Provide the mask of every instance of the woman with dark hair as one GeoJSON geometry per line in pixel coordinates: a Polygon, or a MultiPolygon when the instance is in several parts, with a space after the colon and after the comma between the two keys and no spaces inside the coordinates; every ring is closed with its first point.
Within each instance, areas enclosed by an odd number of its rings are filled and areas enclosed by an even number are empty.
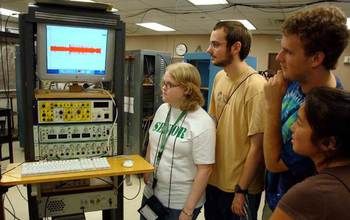
{"type": "Polygon", "coordinates": [[[350,93],[345,91],[332,88],[321,87],[311,90],[307,96],[304,103],[298,112],[298,118],[292,127],[293,136],[292,137],[293,150],[298,154],[310,157],[313,161],[317,169],[318,174],[307,179],[291,188],[280,201],[271,218],[273,220],[306,219],[310,220],[315,219],[320,220],[325,219],[350,220],[350,137],[350,93]]]}

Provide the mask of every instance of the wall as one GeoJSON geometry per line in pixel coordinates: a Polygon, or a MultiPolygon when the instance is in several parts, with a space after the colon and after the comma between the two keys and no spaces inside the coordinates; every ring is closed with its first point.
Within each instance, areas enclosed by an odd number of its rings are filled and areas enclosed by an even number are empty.
{"type": "MultiPolygon", "coordinates": [[[[177,35],[175,36],[128,36],[126,39],[126,50],[145,49],[151,50],[164,51],[172,54],[172,55],[176,61],[181,61],[182,59],[175,56],[174,52],[174,48],[176,44],[181,43],[185,43],[188,48],[188,52],[195,52],[199,46],[204,52],[207,48],[209,43],[209,35],[177,35]]],[[[251,51],[250,56],[257,56],[257,70],[266,70],[268,65],[268,53],[277,53],[280,49],[280,36],[268,35],[254,35],[253,38],[251,51]]],[[[334,72],[341,80],[346,90],[350,90],[350,64],[343,64],[344,55],[350,56],[350,44],[344,52],[340,58],[338,63],[337,68],[334,72]]]]}
{"type": "MultiPolygon", "coordinates": [[[[162,51],[171,53],[173,57],[177,58],[174,52],[175,45],[179,43],[185,43],[188,48],[188,52],[195,52],[198,48],[205,52],[208,47],[209,41],[209,35],[177,35],[175,36],[128,36],[126,39],[126,50],[143,49],[162,51]]],[[[263,35],[253,36],[252,46],[250,56],[257,56],[257,70],[266,70],[268,62],[268,52],[278,52],[280,45],[278,36],[263,35]]]]}

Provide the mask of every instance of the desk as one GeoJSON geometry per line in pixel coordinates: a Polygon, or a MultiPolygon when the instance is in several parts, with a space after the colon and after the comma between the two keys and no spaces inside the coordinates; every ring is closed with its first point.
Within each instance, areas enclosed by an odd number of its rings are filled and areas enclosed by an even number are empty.
{"type": "Polygon", "coordinates": [[[16,168],[3,175],[0,182],[0,186],[10,186],[26,184],[31,184],[51,182],[91,178],[115,176],[144,173],[148,173],[153,171],[154,167],[140,156],[138,155],[129,155],[125,156],[108,157],[108,161],[111,166],[111,169],[93,171],[89,171],[77,172],[54,174],[49,175],[29,176],[21,177],[21,166],[18,165],[19,163],[8,164],[7,170],[9,170],[16,166],[16,168]],[[134,166],[130,168],[126,168],[122,166],[122,162],[127,159],[130,159],[134,161],[134,166]]]}
{"type": "MultiPolygon", "coordinates": [[[[93,171],[74,172],[70,173],[58,174],[47,175],[33,176],[29,176],[21,177],[21,166],[17,163],[10,164],[7,166],[7,170],[17,167],[1,176],[0,185],[4,187],[25,184],[32,184],[52,182],[68,180],[82,179],[102,177],[115,176],[133,174],[148,173],[153,171],[154,167],[140,156],[138,155],[125,155],[121,156],[109,157],[108,160],[111,167],[110,169],[93,171]],[[130,159],[134,161],[134,166],[130,168],[126,168],[122,166],[122,162],[127,159],[130,159]]],[[[3,215],[3,205],[1,199],[0,204],[0,219],[3,215]]]]}

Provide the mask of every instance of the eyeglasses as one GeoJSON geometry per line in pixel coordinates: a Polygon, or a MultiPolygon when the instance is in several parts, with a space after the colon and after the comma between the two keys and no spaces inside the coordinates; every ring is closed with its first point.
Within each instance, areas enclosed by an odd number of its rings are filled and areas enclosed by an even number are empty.
{"type": "Polygon", "coordinates": [[[165,88],[170,89],[171,88],[178,87],[181,85],[179,84],[174,84],[170,82],[163,81],[161,84],[162,87],[165,86],[165,88]]]}
{"type": "Polygon", "coordinates": [[[209,47],[213,47],[211,48],[216,49],[220,48],[220,46],[225,44],[228,42],[224,41],[226,42],[211,41],[213,42],[210,42],[209,47]]]}

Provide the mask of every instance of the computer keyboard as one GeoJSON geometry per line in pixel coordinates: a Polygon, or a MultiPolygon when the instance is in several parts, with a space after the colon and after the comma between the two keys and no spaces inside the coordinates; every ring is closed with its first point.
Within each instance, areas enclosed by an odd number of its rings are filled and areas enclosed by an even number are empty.
{"type": "Polygon", "coordinates": [[[103,157],[104,158],[86,158],[78,159],[62,160],[46,161],[30,162],[26,162],[22,164],[22,173],[21,171],[22,176],[26,176],[45,175],[62,173],[73,172],[88,171],[105,169],[109,169],[110,165],[108,162],[107,158],[103,157]]]}

